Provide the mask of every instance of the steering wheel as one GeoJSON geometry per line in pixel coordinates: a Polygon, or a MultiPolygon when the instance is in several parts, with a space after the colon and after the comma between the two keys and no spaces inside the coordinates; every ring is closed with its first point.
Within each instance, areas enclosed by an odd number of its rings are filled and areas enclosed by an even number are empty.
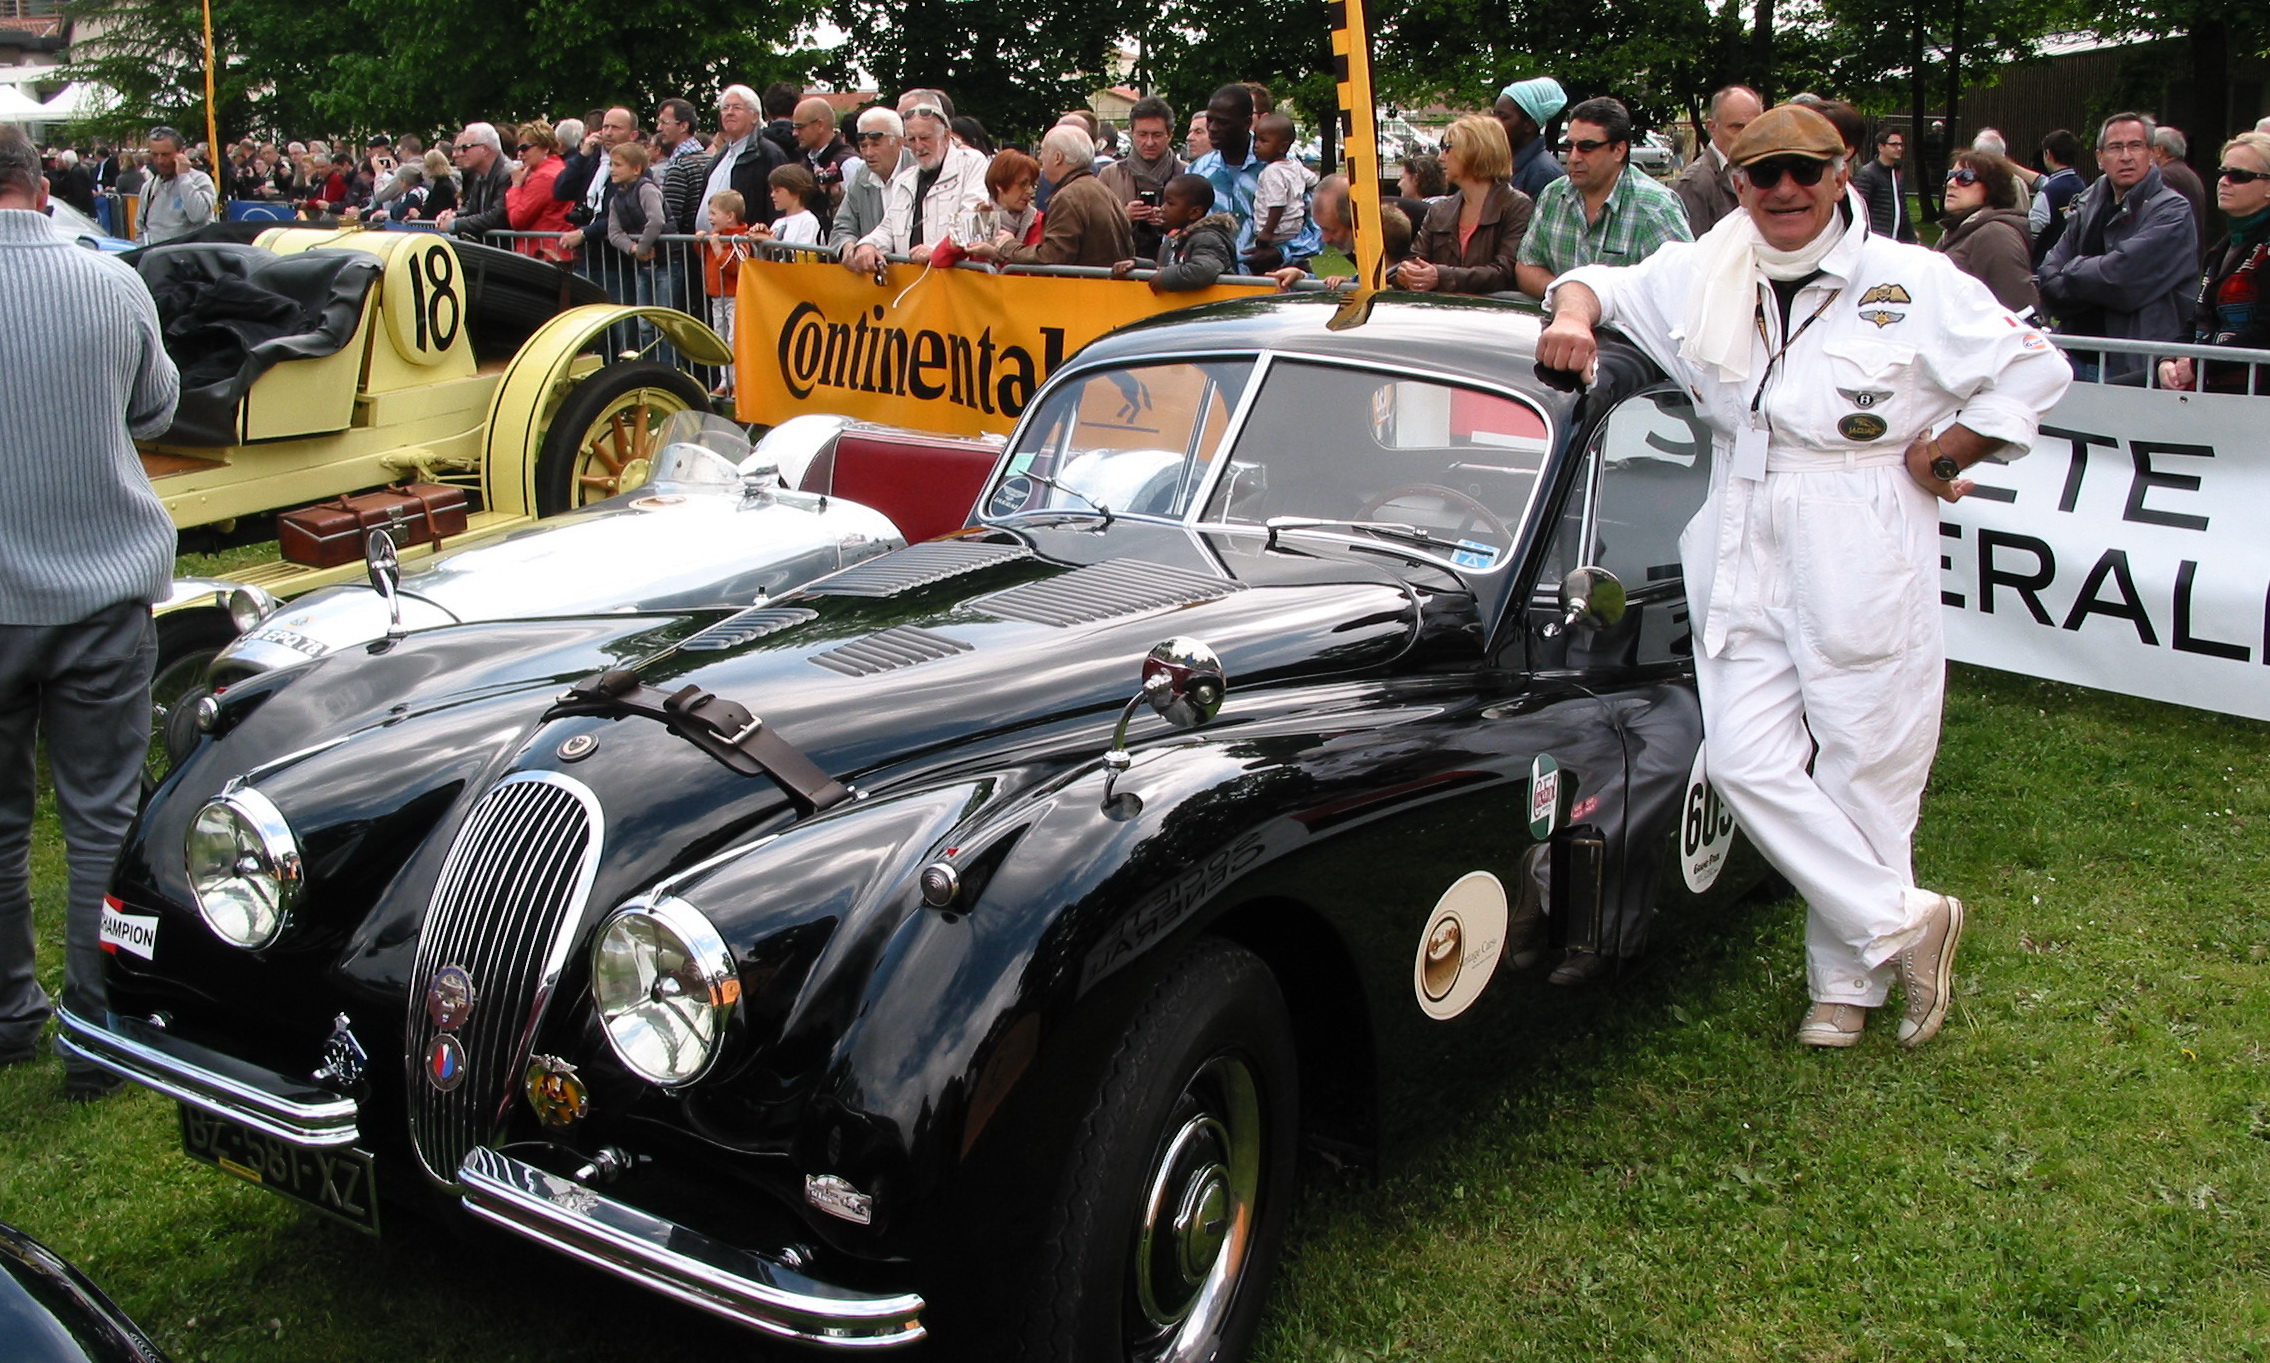
{"type": "Polygon", "coordinates": [[[1466,513],[1468,519],[1457,528],[1461,537],[1476,524],[1489,533],[1489,542],[1500,554],[1511,548],[1515,538],[1506,523],[1483,503],[1468,494],[1443,485],[1415,483],[1392,489],[1368,501],[1358,513],[1356,519],[1369,520],[1378,518],[1378,513],[1390,505],[1409,497],[1435,497],[1466,513]]]}

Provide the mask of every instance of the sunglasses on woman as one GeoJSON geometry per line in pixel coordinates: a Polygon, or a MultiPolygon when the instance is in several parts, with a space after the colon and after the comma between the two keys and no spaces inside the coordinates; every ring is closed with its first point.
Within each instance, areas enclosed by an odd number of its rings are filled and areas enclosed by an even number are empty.
{"type": "Polygon", "coordinates": [[[2227,165],[2219,168],[2218,173],[2219,178],[2238,184],[2243,184],[2258,181],[2270,180],[2270,172],[2252,171],[2227,165]]]}
{"type": "Polygon", "coordinates": [[[1756,162],[1741,168],[1745,176],[1754,187],[1761,191],[1769,191],[1777,186],[1785,174],[1801,186],[1810,187],[1818,185],[1828,169],[1827,163],[1803,157],[1791,157],[1756,162]]]}
{"type": "Polygon", "coordinates": [[[1979,183],[1980,177],[1978,172],[1969,168],[1959,168],[1949,172],[1945,181],[1950,184],[1973,185],[1979,183]]]}
{"type": "Polygon", "coordinates": [[[524,154],[530,150],[534,149],[537,144],[527,143],[522,143],[516,146],[515,151],[516,155],[524,154]]]}

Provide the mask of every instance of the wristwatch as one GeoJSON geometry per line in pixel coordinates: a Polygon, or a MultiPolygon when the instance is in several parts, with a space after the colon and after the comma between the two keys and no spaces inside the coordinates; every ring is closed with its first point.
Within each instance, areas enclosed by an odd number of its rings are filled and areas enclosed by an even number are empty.
{"type": "MultiPolygon", "coordinates": [[[[1962,466],[1942,449],[1930,462],[1929,469],[1933,477],[1943,481],[1953,481],[1962,471],[1962,466]]],[[[1935,441],[1932,448],[1938,449],[1935,441]]]]}

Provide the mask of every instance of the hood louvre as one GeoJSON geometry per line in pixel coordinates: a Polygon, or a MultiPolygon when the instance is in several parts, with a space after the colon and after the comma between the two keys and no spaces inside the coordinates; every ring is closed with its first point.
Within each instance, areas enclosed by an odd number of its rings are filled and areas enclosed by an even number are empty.
{"type": "Polygon", "coordinates": [[[689,651],[719,651],[732,648],[817,618],[817,612],[811,609],[790,607],[753,607],[708,627],[686,639],[677,647],[689,651]]]}
{"type": "Polygon", "coordinates": [[[1034,552],[1026,545],[946,540],[914,545],[867,561],[807,585],[806,595],[889,598],[995,566],[1032,558],[1034,552]]]}
{"type": "Polygon", "coordinates": [[[1244,590],[1246,584],[1141,560],[1123,560],[1086,566],[1048,579],[1026,583],[970,602],[972,607],[998,619],[1065,627],[1213,600],[1244,590]]]}
{"type": "Polygon", "coordinates": [[[869,676],[947,657],[973,650],[973,644],[912,626],[899,626],[812,656],[810,662],[848,676],[869,676]]]}

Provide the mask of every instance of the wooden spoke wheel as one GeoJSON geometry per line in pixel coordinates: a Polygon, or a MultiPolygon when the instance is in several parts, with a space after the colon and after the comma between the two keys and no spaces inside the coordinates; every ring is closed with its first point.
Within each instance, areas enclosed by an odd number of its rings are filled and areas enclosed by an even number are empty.
{"type": "Polygon", "coordinates": [[[543,517],[600,501],[640,486],[649,478],[662,427],[670,416],[688,409],[706,409],[709,399],[698,382],[678,369],[658,363],[638,362],[605,366],[583,381],[563,402],[545,436],[537,464],[537,510],[543,517]]]}

